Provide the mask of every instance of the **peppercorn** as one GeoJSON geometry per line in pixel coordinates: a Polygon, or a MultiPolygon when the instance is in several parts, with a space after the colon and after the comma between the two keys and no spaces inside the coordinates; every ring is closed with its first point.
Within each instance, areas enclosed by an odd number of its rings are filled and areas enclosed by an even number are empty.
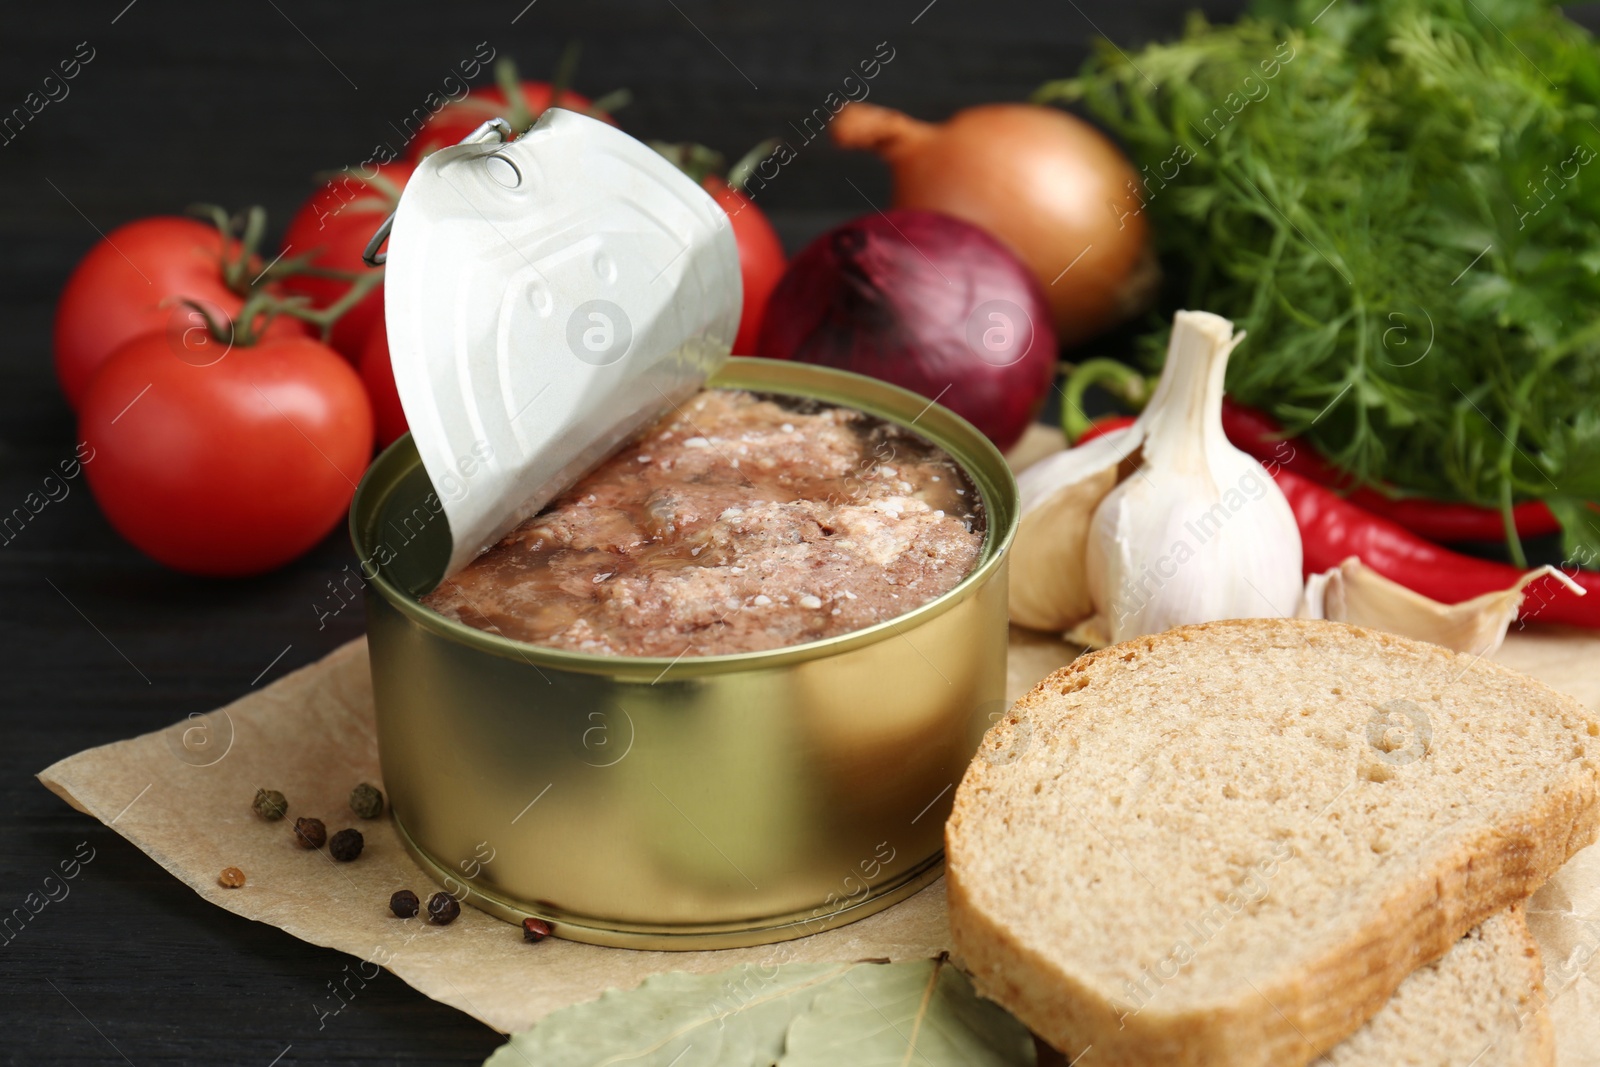
{"type": "Polygon", "coordinates": [[[294,829],[297,840],[306,849],[319,849],[326,843],[327,837],[325,826],[321,820],[316,818],[297,818],[294,829]]]}
{"type": "Polygon", "coordinates": [[[230,866],[221,870],[218,879],[219,885],[228,888],[238,888],[243,886],[247,880],[243,871],[239,868],[230,866]]]}
{"type": "Polygon", "coordinates": [[[537,943],[550,936],[552,932],[549,924],[543,920],[531,917],[523,920],[522,926],[525,940],[531,943],[537,943]]]}
{"type": "Polygon", "coordinates": [[[285,817],[287,809],[287,803],[283,793],[278,791],[262,788],[257,791],[252,805],[256,814],[267,821],[278,821],[285,817]]]}
{"type": "Polygon", "coordinates": [[[390,909],[395,916],[402,919],[409,919],[417,914],[420,906],[419,899],[415,893],[410,890],[406,889],[397,891],[391,896],[389,903],[390,909]]]}
{"type": "Polygon", "coordinates": [[[384,810],[384,796],[378,789],[367,783],[361,783],[352,790],[349,799],[349,807],[359,818],[372,819],[380,817],[384,810]]]}
{"type": "Polygon", "coordinates": [[[430,921],[438,925],[447,925],[454,921],[460,914],[460,905],[449,893],[439,892],[431,896],[427,904],[430,921]]]}
{"type": "Polygon", "coordinates": [[[355,860],[362,852],[364,845],[363,835],[357,830],[348,828],[339,831],[333,835],[329,843],[329,850],[334,859],[341,862],[349,862],[355,860]]]}

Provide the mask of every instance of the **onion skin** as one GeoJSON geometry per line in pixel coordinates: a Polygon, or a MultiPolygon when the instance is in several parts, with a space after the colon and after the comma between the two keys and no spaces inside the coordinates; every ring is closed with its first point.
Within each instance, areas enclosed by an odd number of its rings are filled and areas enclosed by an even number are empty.
{"type": "Polygon", "coordinates": [[[1058,350],[1042,288],[1027,268],[998,240],[971,224],[933,212],[898,210],[864,216],[821,235],[796,256],[771,296],[757,346],[758,355],[827,365],[880,378],[936,400],[969,420],[1003,450],[1015,444],[1039,410],[1054,378],[1058,350]]]}
{"type": "Polygon", "coordinates": [[[834,141],[843,148],[872,150],[890,165],[894,178],[893,207],[937,211],[963,219],[992,233],[1012,248],[1045,287],[1057,336],[1064,346],[1076,345],[1142,309],[1153,295],[1159,277],[1137,191],[1141,186],[1138,173],[1116,146],[1093,126],[1061,110],[1029,104],[990,104],[962,110],[942,124],[926,123],[879,105],[851,102],[841,110],[830,127],[834,141]]]}

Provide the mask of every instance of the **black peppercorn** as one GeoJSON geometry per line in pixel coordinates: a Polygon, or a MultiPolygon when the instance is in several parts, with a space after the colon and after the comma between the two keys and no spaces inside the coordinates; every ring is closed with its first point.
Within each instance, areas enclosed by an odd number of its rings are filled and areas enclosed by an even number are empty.
{"type": "Polygon", "coordinates": [[[525,940],[531,943],[537,943],[552,935],[551,926],[543,920],[529,917],[523,920],[522,926],[525,940]]]}
{"type": "Polygon", "coordinates": [[[430,897],[427,905],[430,921],[439,925],[447,925],[455,920],[460,914],[460,905],[449,893],[439,892],[430,897]]]}
{"type": "Polygon", "coordinates": [[[373,819],[382,815],[384,808],[384,799],[382,793],[375,787],[367,783],[361,783],[352,790],[349,799],[349,806],[355,814],[364,819],[373,819]]]}
{"type": "Polygon", "coordinates": [[[321,820],[316,818],[297,818],[294,829],[295,835],[299,843],[306,849],[319,849],[326,843],[327,837],[325,826],[321,820]]]}
{"type": "Polygon", "coordinates": [[[357,830],[348,828],[336,832],[329,842],[329,850],[334,859],[341,862],[347,862],[355,860],[362,852],[364,845],[363,835],[357,830]]]}
{"type": "Polygon", "coordinates": [[[420,905],[418,896],[410,890],[400,890],[391,895],[389,905],[390,909],[397,918],[407,919],[413,917],[418,913],[420,905]]]}
{"type": "Polygon", "coordinates": [[[256,814],[267,821],[278,821],[285,817],[287,804],[284,794],[278,791],[262,788],[257,791],[252,805],[256,814]]]}

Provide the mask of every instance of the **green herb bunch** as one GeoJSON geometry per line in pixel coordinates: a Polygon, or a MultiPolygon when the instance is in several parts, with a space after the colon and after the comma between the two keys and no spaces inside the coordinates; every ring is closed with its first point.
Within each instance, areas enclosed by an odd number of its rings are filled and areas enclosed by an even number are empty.
{"type": "MultiPolygon", "coordinates": [[[[1228,315],[1251,333],[1229,366],[1228,390],[1242,402],[1268,410],[1362,483],[1400,493],[1473,502],[1503,509],[1513,556],[1522,557],[1508,517],[1514,501],[1543,498],[1563,521],[1567,552],[1592,567],[1600,547],[1600,517],[1587,506],[1600,496],[1600,53],[1588,34],[1539,0],[1266,0],[1236,25],[1214,27],[1195,16],[1181,40],[1129,54],[1105,43],[1078,78],[1044,86],[1038,100],[1078,102],[1122,139],[1144,176],[1129,205],[1149,213],[1164,262],[1186,305],[1228,315]]],[[[1154,361],[1165,344],[1161,330],[1146,338],[1154,361]]]]}

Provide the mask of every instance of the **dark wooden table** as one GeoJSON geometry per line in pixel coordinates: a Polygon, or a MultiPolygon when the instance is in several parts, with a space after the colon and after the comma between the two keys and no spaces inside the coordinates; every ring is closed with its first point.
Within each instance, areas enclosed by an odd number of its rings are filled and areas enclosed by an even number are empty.
{"type": "MultiPolygon", "coordinates": [[[[50,104],[0,149],[0,515],[10,513],[75,446],[74,422],[54,383],[49,340],[55,296],[72,266],[102,232],[135,217],[180,211],[192,201],[266,205],[280,225],[310,189],[309,174],[365,159],[481,41],[518,58],[528,76],[547,76],[567,40],[586,48],[575,87],[592,94],[627,85],[636,101],[618,116],[638,136],[704,142],[734,155],[805,115],[883,40],[896,51],[874,84],[872,98],[935,119],[969,103],[1022,98],[1042,81],[1074,72],[1098,29],[1126,45],[1176,31],[1187,0],[1028,2],[957,0],[780,4],[699,0],[537,0],[419,5],[281,0],[239,4],[112,0],[92,5],[40,4],[7,15],[0,43],[0,118],[85,41],[95,54],[63,99],[50,104]]],[[[248,581],[203,581],[174,574],[145,559],[111,532],[81,480],[0,547],[0,651],[5,668],[0,784],[0,917],[10,914],[84,841],[96,856],[69,889],[0,943],[1,1053],[7,1063],[479,1063],[502,1039],[487,1028],[384,975],[321,1030],[314,1007],[347,959],[207,905],[113,832],[49,795],[32,776],[55,759],[207,711],[318,657],[362,631],[354,611],[318,625],[327,583],[354,558],[341,532],[284,571],[248,581]]],[[[828,225],[888,201],[888,176],[875,161],[814,143],[762,195],[791,250],[828,225]]],[[[1207,5],[1218,18],[1231,14],[1232,1],[1207,5]]]]}

